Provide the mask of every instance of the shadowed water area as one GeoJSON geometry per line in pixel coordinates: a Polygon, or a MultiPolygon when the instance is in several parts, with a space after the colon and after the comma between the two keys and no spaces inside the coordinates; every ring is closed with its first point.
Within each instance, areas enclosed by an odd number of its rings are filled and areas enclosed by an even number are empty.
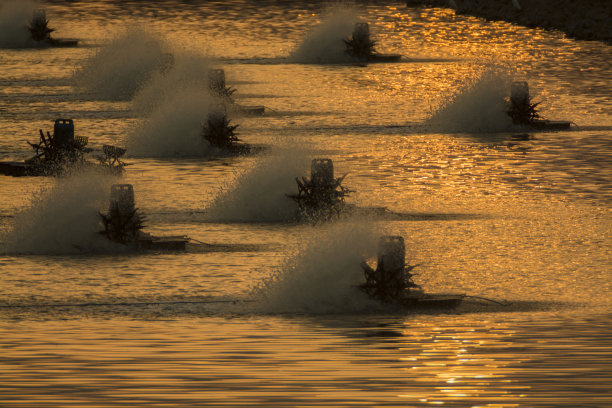
{"type": "MultiPolygon", "coordinates": [[[[25,140],[37,141],[39,129],[50,130],[56,117],[73,118],[77,135],[89,137],[89,147],[99,150],[104,143],[128,147],[127,170],[121,179],[89,173],[59,179],[0,176],[0,407],[216,406],[603,407],[611,404],[610,322],[612,193],[612,48],[602,43],[571,40],[558,33],[455,15],[450,10],[407,8],[404,3],[377,1],[339,10],[314,2],[53,1],[44,4],[55,36],[82,39],[79,48],[24,49],[18,32],[0,38],[0,160],[22,160],[33,155],[25,140]],[[415,279],[428,292],[463,293],[495,300],[469,299],[457,309],[444,313],[399,310],[375,304],[354,287],[362,278],[359,260],[374,257],[379,234],[401,235],[406,239],[408,264],[418,264],[415,279]],[[285,195],[297,192],[294,177],[307,175],[312,157],[330,157],[352,192],[346,201],[361,207],[386,207],[392,215],[346,218],[333,223],[301,224],[294,221],[295,204],[285,195]],[[146,230],[158,235],[186,235],[194,239],[185,253],[132,253],[107,243],[98,232],[98,212],[106,209],[112,183],[133,183],[138,207],[146,216],[146,230]],[[223,68],[239,105],[265,105],[264,116],[231,116],[243,141],[266,149],[243,158],[220,154],[203,143],[198,132],[212,101],[203,88],[209,67],[223,68]],[[571,130],[547,133],[514,128],[500,108],[511,78],[528,81],[543,118],[575,121],[571,130]],[[359,21],[368,21],[379,52],[403,54],[399,63],[365,65],[348,61],[336,43],[359,21]],[[159,70],[159,61],[172,52],[173,67],[159,70]]],[[[0,28],[24,12],[0,2],[0,28]]]]}

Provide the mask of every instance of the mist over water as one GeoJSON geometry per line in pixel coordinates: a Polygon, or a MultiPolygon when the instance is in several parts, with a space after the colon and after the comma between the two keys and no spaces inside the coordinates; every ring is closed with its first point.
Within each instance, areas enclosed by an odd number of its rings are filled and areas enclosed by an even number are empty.
{"type": "Polygon", "coordinates": [[[31,38],[27,25],[31,18],[34,11],[40,7],[40,3],[36,1],[22,0],[9,0],[5,1],[0,1],[0,48],[22,48],[35,47],[37,44],[31,38]]]}
{"type": "Polygon", "coordinates": [[[349,38],[353,31],[355,24],[359,21],[356,10],[350,7],[344,6],[336,6],[326,11],[323,16],[320,24],[316,26],[309,32],[305,34],[303,40],[291,54],[289,58],[292,62],[317,64],[320,63],[342,63],[354,61],[351,57],[345,53],[346,46],[343,40],[349,38]]]}
{"type": "Polygon", "coordinates": [[[113,177],[92,173],[85,173],[58,179],[56,183],[49,188],[41,190],[32,200],[31,205],[16,215],[12,228],[0,240],[6,244],[0,250],[5,253],[52,254],[59,254],[89,252],[104,252],[110,250],[113,246],[97,232],[101,230],[99,211],[105,210],[111,185],[116,181],[113,177]]]}
{"type": "Polygon", "coordinates": [[[512,121],[506,113],[505,99],[509,97],[512,78],[510,74],[498,68],[491,68],[485,70],[481,75],[470,80],[452,96],[435,109],[430,117],[426,120],[426,124],[438,130],[448,132],[484,132],[507,131],[513,129],[512,121]]]}
{"type": "Polygon", "coordinates": [[[354,221],[349,223],[340,222],[318,227],[318,231],[314,231],[302,241],[295,255],[288,257],[278,270],[262,280],[253,290],[253,294],[260,300],[259,307],[270,313],[344,313],[377,310],[377,305],[355,286],[364,282],[364,275],[359,263],[375,254],[378,236],[375,227],[367,221],[354,221]]]}
{"type": "Polygon", "coordinates": [[[160,37],[141,28],[135,27],[127,29],[97,51],[90,58],[86,59],[72,77],[77,89],[84,93],[88,93],[99,99],[110,100],[129,100],[149,79],[155,72],[160,70],[168,63],[169,57],[166,46],[160,37]]]}
{"type": "Polygon", "coordinates": [[[173,58],[172,66],[162,71],[155,71],[151,76],[149,81],[137,91],[132,101],[132,109],[139,114],[144,115],[148,114],[168,103],[168,99],[177,97],[186,92],[200,92],[203,94],[209,94],[209,84],[208,73],[212,66],[210,59],[204,56],[196,55],[178,55],[173,58]]]}
{"type": "Polygon", "coordinates": [[[257,161],[253,168],[237,176],[230,185],[223,187],[220,192],[206,210],[206,217],[209,221],[226,222],[275,222],[292,221],[296,218],[297,204],[286,194],[297,193],[295,178],[309,174],[310,157],[311,151],[306,148],[285,148],[276,150],[273,155],[264,157],[257,161]]]}
{"type": "Polygon", "coordinates": [[[214,99],[208,93],[198,88],[190,89],[184,88],[183,92],[178,92],[163,98],[163,102],[145,119],[127,134],[126,141],[128,151],[131,156],[164,157],[197,157],[206,156],[217,152],[202,135],[203,127],[214,99]]]}

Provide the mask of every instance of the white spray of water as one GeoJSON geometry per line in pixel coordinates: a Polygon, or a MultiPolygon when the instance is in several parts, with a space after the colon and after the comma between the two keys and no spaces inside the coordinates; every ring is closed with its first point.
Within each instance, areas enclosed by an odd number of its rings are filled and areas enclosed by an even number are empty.
{"type": "Polygon", "coordinates": [[[482,75],[466,85],[434,111],[426,123],[441,131],[450,132],[490,132],[512,130],[512,121],[506,113],[505,99],[509,92],[511,76],[502,70],[493,68],[485,70],[482,75]]]}
{"type": "Polygon", "coordinates": [[[163,102],[151,115],[129,133],[126,140],[127,148],[131,156],[162,157],[197,157],[206,156],[217,152],[203,137],[202,133],[203,125],[208,115],[212,101],[212,97],[198,88],[179,92],[167,98],[163,102]]]}
{"type": "Polygon", "coordinates": [[[311,31],[307,33],[303,41],[289,57],[293,62],[304,63],[341,63],[353,61],[351,57],[345,53],[346,46],[343,40],[349,38],[353,31],[355,24],[358,20],[357,13],[353,8],[345,6],[336,6],[325,13],[320,24],[311,31]]]}
{"type": "Polygon", "coordinates": [[[208,72],[212,65],[210,60],[206,57],[195,55],[184,55],[182,56],[176,56],[170,69],[153,73],[150,80],[137,92],[132,101],[133,110],[141,114],[149,114],[153,111],[166,103],[169,98],[173,98],[177,95],[189,90],[199,90],[204,94],[209,94],[209,85],[208,72]]]}
{"type": "Polygon", "coordinates": [[[34,11],[40,7],[39,3],[35,1],[21,0],[14,0],[12,1],[4,1],[0,2],[0,48],[22,48],[33,47],[37,45],[31,38],[27,25],[32,17],[34,11]]]}
{"type": "Polygon", "coordinates": [[[283,149],[276,155],[264,157],[256,163],[255,167],[248,171],[239,175],[232,185],[223,190],[206,210],[206,216],[209,221],[230,222],[283,222],[295,219],[297,208],[296,203],[285,195],[297,192],[295,177],[306,175],[309,170],[309,150],[302,148],[293,148],[291,149],[283,149]]]}
{"type": "Polygon", "coordinates": [[[168,62],[169,54],[165,52],[162,40],[142,29],[136,28],[130,28],[103,47],[83,63],[79,70],[75,72],[73,79],[77,87],[83,92],[92,94],[98,98],[112,100],[129,100],[139,88],[145,83],[154,72],[159,70],[168,62]]]}
{"type": "Polygon", "coordinates": [[[375,309],[379,306],[355,286],[364,282],[364,275],[359,263],[375,253],[377,237],[372,224],[355,222],[331,224],[320,228],[303,242],[296,255],[287,259],[279,270],[263,280],[252,291],[264,312],[281,313],[334,313],[357,312],[375,309]]]}
{"type": "Polygon", "coordinates": [[[87,252],[107,252],[114,246],[97,232],[100,230],[98,211],[106,204],[113,178],[94,173],[74,176],[63,179],[58,179],[56,184],[48,189],[39,192],[30,206],[16,216],[13,228],[1,239],[5,244],[5,252],[12,253],[57,254],[87,252]]]}

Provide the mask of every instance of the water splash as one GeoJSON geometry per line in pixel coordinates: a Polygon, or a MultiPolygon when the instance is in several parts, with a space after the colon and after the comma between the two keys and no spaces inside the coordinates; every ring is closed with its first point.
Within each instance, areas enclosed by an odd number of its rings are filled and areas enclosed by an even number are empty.
{"type": "Polygon", "coordinates": [[[297,212],[297,204],[285,195],[297,190],[295,177],[306,174],[309,167],[309,149],[303,148],[282,149],[277,155],[266,157],[257,162],[254,168],[239,175],[232,185],[227,187],[215,198],[213,202],[206,210],[206,217],[209,221],[224,222],[282,222],[294,220],[297,212]]]}
{"type": "Polygon", "coordinates": [[[126,144],[131,156],[159,157],[199,157],[211,155],[217,152],[202,136],[202,126],[207,117],[213,98],[207,93],[197,88],[177,93],[163,100],[163,104],[153,111],[150,117],[146,119],[127,134],[126,144]]]}
{"type": "Polygon", "coordinates": [[[169,62],[170,56],[165,50],[163,40],[141,28],[129,28],[100,49],[82,64],[72,77],[77,88],[83,92],[92,94],[96,98],[111,100],[129,100],[134,94],[150,77],[156,71],[160,70],[169,62]]]}
{"type": "Polygon", "coordinates": [[[346,6],[336,6],[324,13],[321,23],[306,35],[302,43],[290,54],[290,61],[301,63],[344,63],[354,61],[345,51],[346,47],[343,40],[350,37],[353,31],[355,24],[358,20],[357,14],[354,8],[346,6]]]}
{"type": "Polygon", "coordinates": [[[375,253],[377,236],[372,225],[366,222],[358,222],[329,224],[320,228],[303,242],[295,255],[287,259],[277,272],[262,280],[253,290],[254,296],[261,301],[257,305],[267,313],[339,313],[375,310],[380,307],[355,286],[363,282],[364,277],[360,264],[364,259],[375,253]]]}
{"type": "Polygon", "coordinates": [[[164,104],[166,100],[184,92],[195,89],[199,90],[204,94],[209,93],[209,84],[208,73],[212,65],[210,60],[206,57],[197,55],[182,55],[175,58],[171,68],[162,72],[159,71],[152,74],[150,81],[146,84],[137,92],[132,101],[133,110],[141,114],[149,114],[164,104]]]}
{"type": "Polygon", "coordinates": [[[27,27],[28,22],[32,17],[34,11],[40,7],[40,3],[36,1],[20,0],[14,0],[12,1],[4,1],[0,3],[0,48],[25,48],[36,47],[37,43],[31,39],[30,33],[27,27]]]}
{"type": "Polygon", "coordinates": [[[490,68],[468,83],[453,96],[436,108],[428,119],[426,123],[438,130],[446,132],[485,132],[508,131],[514,130],[510,117],[506,114],[505,99],[509,93],[511,76],[508,72],[497,68],[490,68]]]}
{"type": "Polygon", "coordinates": [[[112,249],[113,245],[97,233],[100,229],[98,212],[106,203],[111,185],[114,181],[113,177],[92,173],[86,173],[59,179],[56,184],[49,188],[41,191],[35,196],[30,207],[26,208],[15,217],[13,229],[7,232],[0,240],[5,243],[4,252],[11,253],[56,254],[90,252],[106,252],[112,249]]]}

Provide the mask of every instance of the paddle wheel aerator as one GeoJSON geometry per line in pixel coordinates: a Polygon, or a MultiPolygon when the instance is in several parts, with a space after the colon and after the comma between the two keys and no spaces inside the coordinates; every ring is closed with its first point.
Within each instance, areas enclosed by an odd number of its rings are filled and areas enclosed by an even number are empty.
{"type": "Polygon", "coordinates": [[[139,233],[143,227],[144,217],[138,213],[135,202],[133,186],[129,184],[116,184],[111,187],[109,210],[106,214],[99,213],[105,230],[100,232],[110,240],[119,243],[126,244],[134,242],[139,238],[139,233]]]}
{"type": "Polygon", "coordinates": [[[364,271],[365,283],[357,286],[372,299],[385,304],[392,304],[398,306],[419,309],[451,309],[457,307],[467,295],[461,294],[429,294],[424,292],[421,287],[413,282],[413,276],[411,272],[417,265],[411,266],[405,266],[405,244],[402,236],[384,236],[379,239],[378,254],[378,260],[376,270],[369,266],[366,262],[362,262],[361,266],[364,271]]]}
{"type": "Polygon", "coordinates": [[[311,178],[304,177],[296,178],[298,189],[298,194],[287,195],[297,202],[300,217],[313,220],[328,220],[340,215],[345,206],[345,197],[349,195],[350,190],[342,186],[342,182],[346,176],[346,174],[339,178],[334,177],[334,169],[332,159],[322,158],[318,159],[313,159],[311,163],[311,178]]]}
{"type": "Polygon", "coordinates": [[[207,120],[203,127],[203,136],[205,140],[215,147],[222,149],[232,149],[239,140],[234,132],[238,125],[230,125],[230,121],[227,117],[227,113],[224,105],[220,105],[214,107],[208,115],[207,120]]]}

